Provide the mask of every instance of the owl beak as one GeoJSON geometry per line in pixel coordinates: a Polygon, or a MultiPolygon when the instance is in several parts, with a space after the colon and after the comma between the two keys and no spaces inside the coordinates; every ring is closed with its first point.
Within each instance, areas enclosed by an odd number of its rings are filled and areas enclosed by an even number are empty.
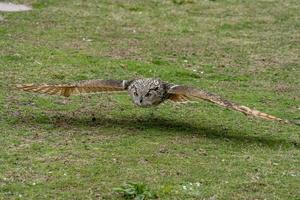
{"type": "Polygon", "coordinates": [[[142,105],[143,100],[141,97],[139,100],[140,105],[141,103],[142,105]]]}

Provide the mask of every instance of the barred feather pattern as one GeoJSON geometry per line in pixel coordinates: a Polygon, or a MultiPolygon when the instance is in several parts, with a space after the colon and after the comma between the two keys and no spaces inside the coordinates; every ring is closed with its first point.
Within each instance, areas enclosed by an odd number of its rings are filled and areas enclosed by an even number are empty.
{"type": "Polygon", "coordinates": [[[197,98],[214,103],[220,106],[230,109],[235,110],[250,116],[258,117],[262,118],[266,120],[272,120],[281,122],[286,123],[291,123],[290,121],[273,116],[251,108],[231,102],[220,97],[220,96],[207,92],[203,90],[190,87],[186,86],[175,85],[171,86],[168,92],[172,94],[183,95],[197,98]]]}
{"type": "Polygon", "coordinates": [[[168,99],[174,102],[181,103],[185,103],[190,101],[188,97],[184,95],[173,94],[169,94],[168,97],[168,99]]]}
{"type": "Polygon", "coordinates": [[[107,80],[90,80],[86,81],[83,81],[71,84],[59,84],[55,85],[43,84],[25,84],[17,85],[17,88],[25,91],[32,92],[48,94],[53,95],[58,95],[68,97],[71,95],[74,95],[86,93],[110,92],[115,91],[126,91],[126,86],[125,81],[107,80]]]}

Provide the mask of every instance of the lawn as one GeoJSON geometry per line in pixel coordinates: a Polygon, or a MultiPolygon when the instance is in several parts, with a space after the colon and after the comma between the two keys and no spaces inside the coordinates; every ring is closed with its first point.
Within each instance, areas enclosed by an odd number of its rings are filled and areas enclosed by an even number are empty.
{"type": "Polygon", "coordinates": [[[66,104],[63,97],[32,94],[15,90],[15,84],[26,83],[66,83],[88,79],[127,79],[143,77],[159,77],[165,81],[198,87],[218,94],[228,99],[285,119],[300,120],[300,0],[263,0],[251,1],[229,0],[153,0],[149,1],[111,0],[64,0],[18,0],[13,2],[32,5],[33,11],[13,13],[0,12],[0,199],[122,199],[113,189],[127,182],[143,183],[161,199],[300,199],[300,126],[283,124],[251,118],[206,102],[183,104],[166,103],[156,108],[141,109],[133,105],[126,94],[101,94],[71,97],[66,104]]]}

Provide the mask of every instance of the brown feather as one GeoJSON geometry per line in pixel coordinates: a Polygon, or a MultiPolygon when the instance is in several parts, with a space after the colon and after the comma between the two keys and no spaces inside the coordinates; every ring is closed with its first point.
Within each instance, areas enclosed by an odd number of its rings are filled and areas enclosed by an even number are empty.
{"type": "Polygon", "coordinates": [[[37,84],[25,84],[17,85],[17,88],[26,91],[30,92],[43,93],[53,95],[59,95],[63,96],[68,97],[71,95],[86,93],[108,92],[115,91],[125,91],[127,87],[127,81],[109,80],[89,80],[87,81],[83,81],[72,84],[60,85],[37,84]]]}
{"type": "Polygon", "coordinates": [[[184,86],[175,86],[177,85],[170,87],[169,91],[167,91],[171,94],[180,95],[185,95],[187,96],[199,98],[216,104],[221,106],[241,112],[247,115],[258,117],[268,120],[273,120],[285,123],[291,123],[290,121],[279,118],[259,111],[254,109],[231,102],[225,100],[219,96],[202,90],[190,87],[184,86]]]}
{"type": "Polygon", "coordinates": [[[189,100],[188,97],[184,96],[186,95],[171,94],[170,94],[168,98],[168,99],[172,101],[181,103],[186,102],[190,101],[189,100]]]}

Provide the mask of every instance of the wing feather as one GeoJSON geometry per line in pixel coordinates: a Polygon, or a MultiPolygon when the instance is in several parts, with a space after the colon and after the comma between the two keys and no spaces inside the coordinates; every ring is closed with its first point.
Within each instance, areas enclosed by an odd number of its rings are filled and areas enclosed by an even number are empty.
{"type": "Polygon", "coordinates": [[[168,99],[174,102],[180,103],[184,103],[189,101],[188,97],[184,95],[174,94],[169,94],[168,99]]]}
{"type": "Polygon", "coordinates": [[[59,84],[55,85],[43,84],[25,84],[17,85],[17,88],[25,91],[32,92],[48,94],[53,95],[59,95],[63,96],[68,97],[72,95],[87,93],[109,92],[116,91],[125,91],[130,83],[130,81],[122,80],[86,80],[88,81],[83,81],[71,84],[59,84]]]}
{"type": "Polygon", "coordinates": [[[198,98],[203,100],[211,102],[223,107],[241,112],[245,114],[246,115],[258,117],[268,120],[273,120],[285,123],[291,123],[290,121],[273,116],[248,107],[237,104],[224,99],[217,95],[207,92],[203,90],[186,86],[174,85],[173,84],[168,91],[168,93],[172,94],[181,95],[198,98]]]}

